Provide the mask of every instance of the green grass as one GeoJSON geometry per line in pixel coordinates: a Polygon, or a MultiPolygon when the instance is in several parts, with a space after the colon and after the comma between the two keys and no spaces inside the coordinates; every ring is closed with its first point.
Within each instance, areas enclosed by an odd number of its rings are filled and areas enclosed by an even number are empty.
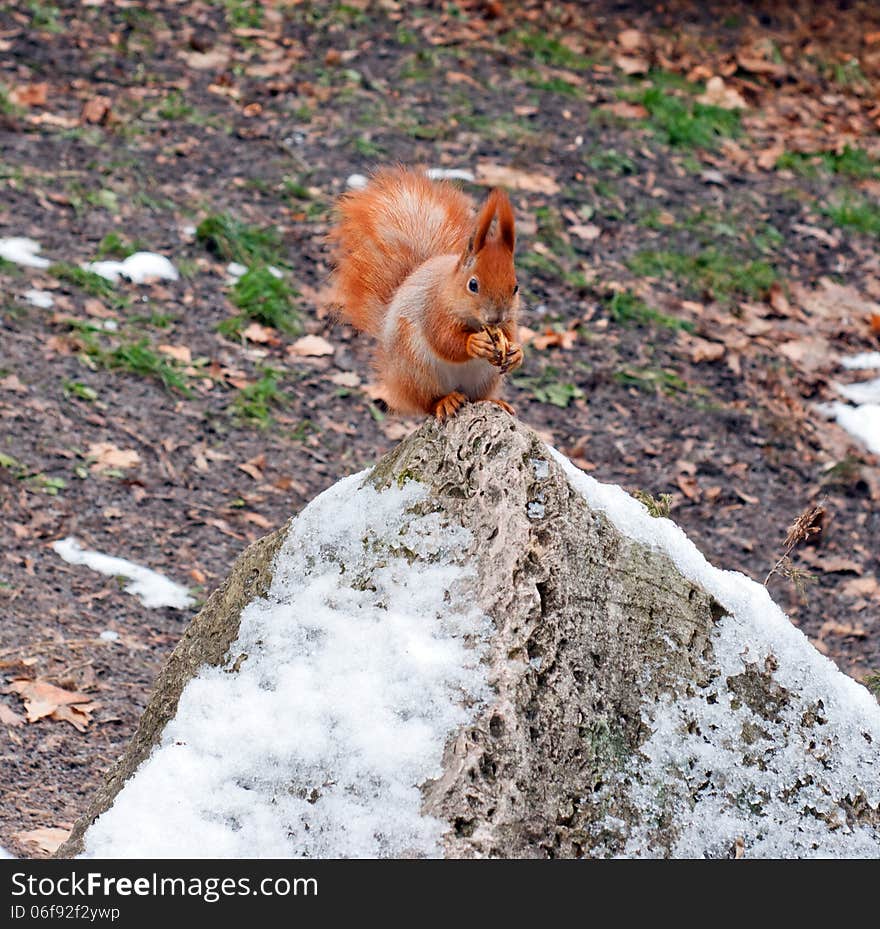
{"type": "Polygon", "coordinates": [[[687,383],[675,372],[657,368],[646,367],[642,368],[625,368],[614,373],[614,380],[625,387],[634,387],[647,392],[660,392],[668,395],[672,395],[679,392],[683,393],[689,390],[687,383]]]}
{"type": "Polygon", "coordinates": [[[266,266],[250,269],[236,281],[231,296],[232,302],[241,312],[239,316],[221,323],[220,331],[227,336],[236,334],[247,320],[254,320],[289,334],[295,334],[301,331],[301,320],[294,302],[298,294],[284,279],[276,276],[266,266]]]}
{"type": "Polygon", "coordinates": [[[78,381],[65,381],[63,385],[64,392],[66,396],[93,402],[98,398],[97,392],[92,388],[78,381]]]}
{"type": "Polygon", "coordinates": [[[508,37],[506,41],[508,45],[518,44],[521,48],[528,52],[531,59],[547,66],[573,70],[585,70],[591,66],[591,59],[571,49],[560,41],[548,35],[544,32],[531,32],[523,30],[519,30],[508,37]]]}
{"type": "Polygon", "coordinates": [[[606,302],[611,318],[616,322],[623,325],[650,326],[673,329],[681,329],[692,332],[696,327],[689,321],[665,314],[647,304],[637,296],[628,291],[617,291],[606,302]]]}
{"type": "Polygon", "coordinates": [[[60,262],[50,266],[48,272],[58,279],[72,284],[89,295],[113,302],[118,302],[120,298],[116,291],[114,284],[96,273],[83,269],[76,265],[66,262],[60,262]]]}
{"type": "Polygon", "coordinates": [[[583,391],[577,385],[562,379],[560,370],[548,365],[539,375],[520,375],[512,377],[512,382],[516,387],[528,391],[538,402],[547,403],[562,408],[566,408],[573,399],[582,399],[584,395],[583,391]]]}
{"type": "Polygon", "coordinates": [[[160,380],[166,388],[179,390],[184,393],[188,392],[185,376],[167,359],[153,350],[148,340],[144,338],[136,342],[123,344],[103,354],[101,360],[107,367],[124,370],[137,375],[154,377],[160,380]]]}
{"type": "Polygon", "coordinates": [[[191,116],[194,112],[194,107],[187,102],[181,91],[175,89],[171,91],[158,107],[156,111],[157,115],[161,118],[170,121],[184,120],[191,116]]]}
{"type": "Polygon", "coordinates": [[[691,99],[667,93],[662,87],[655,86],[647,89],[634,98],[648,110],[650,126],[657,136],[672,147],[712,149],[716,148],[722,139],[738,135],[741,130],[740,114],[736,111],[699,103],[691,99]]]}
{"type": "Polygon", "coordinates": [[[245,0],[223,0],[227,21],[231,29],[242,28],[260,28],[263,23],[263,11],[262,4],[245,0]]]}
{"type": "Polygon", "coordinates": [[[249,225],[227,213],[218,213],[206,217],[198,226],[196,232],[197,240],[220,258],[248,265],[255,263],[281,264],[281,237],[275,228],[249,225]]]}
{"type": "Polygon", "coordinates": [[[609,174],[616,177],[636,173],[636,164],[629,156],[614,149],[607,150],[598,151],[588,157],[586,163],[591,170],[598,173],[609,174]]]}
{"type": "Polygon", "coordinates": [[[146,246],[141,241],[128,242],[116,232],[111,232],[104,236],[97,248],[96,255],[98,259],[110,258],[123,260],[139,250],[145,250],[146,246]]]}
{"type": "Polygon", "coordinates": [[[836,225],[880,238],[880,205],[863,198],[857,198],[847,193],[835,203],[823,207],[823,211],[836,225]]]}
{"type": "Polygon", "coordinates": [[[693,289],[706,292],[719,299],[740,295],[755,299],[765,295],[778,277],[773,266],[764,260],[746,260],[738,256],[720,252],[711,246],[694,255],[670,251],[642,251],[633,256],[627,263],[632,272],[641,277],[666,277],[685,282],[693,289]]]}
{"type": "Polygon", "coordinates": [[[541,91],[565,96],[576,97],[582,94],[581,89],[561,76],[546,76],[536,69],[530,68],[515,68],[512,73],[513,77],[521,81],[530,88],[541,91]]]}
{"type": "Polygon", "coordinates": [[[807,154],[795,152],[785,152],[778,159],[776,165],[777,169],[787,169],[802,176],[811,177],[817,176],[821,169],[834,174],[858,180],[880,178],[880,163],[862,148],[853,148],[848,145],[839,153],[828,151],[819,153],[807,154]]]}
{"type": "Polygon", "coordinates": [[[260,379],[240,390],[235,396],[232,406],[235,415],[262,428],[268,427],[272,422],[271,409],[283,406],[286,402],[283,392],[278,388],[283,372],[270,368],[263,368],[260,379]]]}

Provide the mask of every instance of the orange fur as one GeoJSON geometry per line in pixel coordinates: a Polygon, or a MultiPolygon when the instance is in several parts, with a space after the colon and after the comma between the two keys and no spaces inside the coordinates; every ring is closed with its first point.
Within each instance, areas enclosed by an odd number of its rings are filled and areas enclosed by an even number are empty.
{"type": "Polygon", "coordinates": [[[378,340],[374,362],[388,406],[401,412],[451,415],[456,405],[446,399],[457,393],[470,400],[497,399],[501,369],[506,371],[521,359],[521,350],[515,345],[518,299],[513,254],[515,238],[513,209],[505,192],[492,190],[474,220],[471,200],[448,182],[434,182],[419,172],[400,167],[377,172],[365,189],[344,194],[338,205],[338,220],[329,236],[335,254],[334,297],[341,319],[378,340]],[[501,327],[510,343],[506,359],[486,360],[469,337],[491,326],[501,327]],[[469,289],[475,283],[479,292],[469,289]]]}

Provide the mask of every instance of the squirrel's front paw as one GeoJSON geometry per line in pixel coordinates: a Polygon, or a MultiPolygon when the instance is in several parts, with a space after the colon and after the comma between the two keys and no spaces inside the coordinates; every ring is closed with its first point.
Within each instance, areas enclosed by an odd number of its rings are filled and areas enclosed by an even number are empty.
{"type": "Polygon", "coordinates": [[[473,358],[482,358],[494,364],[499,364],[501,360],[496,344],[488,332],[482,329],[481,331],[470,334],[467,339],[466,348],[467,354],[473,358]]]}
{"type": "Polygon", "coordinates": [[[520,345],[513,343],[508,343],[507,352],[500,368],[502,374],[506,373],[519,367],[523,361],[523,351],[520,345]]]}

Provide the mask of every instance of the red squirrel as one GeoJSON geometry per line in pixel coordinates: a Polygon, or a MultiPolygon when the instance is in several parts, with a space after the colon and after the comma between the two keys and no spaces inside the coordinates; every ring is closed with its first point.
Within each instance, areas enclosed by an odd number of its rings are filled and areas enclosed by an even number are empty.
{"type": "Polygon", "coordinates": [[[506,192],[493,188],[474,219],[471,199],[447,181],[435,182],[416,170],[399,167],[377,171],[365,188],[343,194],[338,204],[338,220],[328,236],[334,250],[333,301],[342,320],[377,340],[374,363],[386,404],[398,413],[435,415],[441,421],[453,416],[466,401],[490,400],[512,414],[514,409],[498,396],[502,374],[521,365],[524,353],[516,341],[519,298],[514,263],[515,228],[513,211],[506,192]]]}

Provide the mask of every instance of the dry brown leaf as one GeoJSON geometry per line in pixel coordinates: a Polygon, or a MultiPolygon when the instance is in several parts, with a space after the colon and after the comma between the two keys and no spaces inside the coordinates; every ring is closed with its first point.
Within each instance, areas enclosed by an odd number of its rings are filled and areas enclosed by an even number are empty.
{"type": "Polygon", "coordinates": [[[602,107],[603,109],[618,117],[625,119],[646,119],[648,116],[648,110],[641,104],[620,100],[602,107]]]}
{"type": "Polygon", "coordinates": [[[650,62],[644,57],[632,55],[621,54],[614,57],[614,63],[623,73],[631,76],[636,75],[647,74],[650,68],[650,62]]]}
{"type": "Polygon", "coordinates": [[[263,481],[263,471],[266,466],[266,459],[265,454],[261,454],[243,463],[238,465],[238,469],[251,476],[254,480],[263,481]]]}
{"type": "Polygon", "coordinates": [[[763,150],[757,154],[756,163],[762,170],[769,171],[774,169],[778,160],[785,153],[785,147],[783,143],[778,142],[763,150]]]}
{"type": "Polygon", "coordinates": [[[829,635],[847,637],[864,638],[867,634],[864,628],[860,626],[854,626],[849,624],[828,620],[822,624],[818,633],[819,639],[824,639],[829,635]]]}
{"type": "Polygon", "coordinates": [[[726,350],[725,344],[682,333],[681,342],[687,351],[690,358],[694,363],[711,362],[719,361],[724,357],[726,350]]]}
{"type": "Polygon", "coordinates": [[[720,76],[715,75],[708,80],[705,92],[697,98],[698,102],[707,105],[715,106],[725,109],[746,109],[748,105],[740,93],[735,89],[727,85],[720,76]]]}
{"type": "Polygon", "coordinates": [[[101,124],[107,120],[111,111],[111,101],[108,97],[98,95],[86,101],[83,105],[81,112],[81,118],[82,122],[90,124],[101,124]]]}
{"type": "Polygon", "coordinates": [[[329,380],[338,386],[350,388],[358,388],[361,384],[361,379],[356,373],[348,371],[334,373],[330,376],[329,380]]]}
{"type": "Polygon", "coordinates": [[[787,316],[791,315],[792,309],[787,297],[784,289],[780,283],[776,281],[771,286],[769,294],[769,302],[772,308],[778,313],[783,316],[787,316]]]}
{"type": "Polygon", "coordinates": [[[334,348],[332,344],[323,337],[314,335],[308,335],[299,339],[286,349],[289,354],[301,357],[318,357],[330,355],[334,354],[334,348]]]}
{"type": "Polygon", "coordinates": [[[203,52],[196,51],[185,53],[182,56],[189,67],[198,70],[221,70],[225,68],[231,59],[231,50],[225,46],[217,46],[216,48],[203,52]]]}
{"type": "Polygon", "coordinates": [[[82,731],[89,724],[91,711],[96,707],[89,695],[66,690],[42,680],[15,679],[7,688],[6,693],[16,693],[23,701],[25,706],[27,722],[32,723],[46,717],[70,722],[82,731]],[[73,714],[67,709],[74,704],[83,704],[79,708],[82,717],[76,722],[71,718],[73,714]]]}
{"type": "Polygon", "coordinates": [[[649,45],[648,40],[645,34],[639,30],[633,28],[629,28],[622,31],[618,34],[617,41],[621,48],[627,51],[632,51],[645,48],[649,45]]]}
{"type": "Polygon", "coordinates": [[[29,388],[20,380],[16,374],[10,374],[0,379],[0,390],[3,390],[18,393],[27,393],[29,388]]]}
{"type": "Polygon", "coordinates": [[[8,95],[11,102],[19,106],[28,107],[41,107],[45,105],[47,101],[49,86],[46,82],[28,84],[20,85],[12,89],[8,95]]]}
{"type": "Polygon", "coordinates": [[[92,443],[87,451],[86,456],[94,460],[90,466],[92,471],[98,472],[109,469],[120,468],[129,468],[140,464],[141,459],[138,453],[132,449],[121,449],[112,443],[106,442],[92,443]]]}
{"type": "Polygon", "coordinates": [[[191,350],[186,346],[166,345],[158,345],[158,350],[162,353],[182,363],[187,364],[191,363],[192,359],[191,350]]]}
{"type": "Polygon", "coordinates": [[[532,193],[540,193],[548,195],[555,195],[560,189],[559,185],[554,178],[546,174],[522,171],[512,167],[488,162],[483,162],[477,165],[476,174],[477,183],[488,186],[501,186],[532,193]]]}
{"type": "Polygon", "coordinates": [[[247,521],[261,528],[268,530],[273,528],[274,524],[268,519],[259,513],[251,511],[247,511],[242,513],[243,518],[247,521]]]}
{"type": "Polygon", "coordinates": [[[776,77],[782,77],[786,75],[787,71],[787,67],[783,64],[770,61],[752,52],[744,51],[739,51],[736,56],[736,63],[744,70],[756,74],[764,74],[776,77]]]}
{"type": "Polygon", "coordinates": [[[873,575],[852,579],[841,585],[841,591],[845,596],[852,597],[861,597],[865,596],[872,597],[876,596],[880,587],[877,580],[873,575]]]}
{"type": "Polygon", "coordinates": [[[586,241],[592,241],[598,238],[601,234],[601,228],[593,224],[575,224],[568,227],[568,231],[572,234],[586,241]]]}
{"type": "Polygon", "coordinates": [[[523,346],[530,344],[533,339],[538,335],[537,331],[533,330],[526,326],[520,325],[517,330],[517,335],[519,340],[519,344],[523,346]]]}
{"type": "Polygon", "coordinates": [[[537,350],[543,350],[549,347],[559,347],[566,350],[571,349],[574,345],[577,339],[577,332],[573,330],[556,331],[551,329],[546,329],[542,334],[534,335],[531,340],[530,344],[537,350]]]}
{"type": "Polygon", "coordinates": [[[381,430],[386,437],[393,441],[399,441],[407,437],[412,430],[411,426],[400,420],[396,419],[385,419],[381,426],[381,430]]]}
{"type": "Polygon", "coordinates": [[[22,844],[35,845],[40,851],[51,855],[60,847],[70,834],[70,829],[58,827],[41,827],[34,829],[13,834],[13,838],[22,844]]]}
{"type": "Polygon", "coordinates": [[[779,347],[780,353],[803,370],[810,372],[818,370],[828,364],[831,356],[831,346],[827,339],[820,336],[812,336],[786,342],[779,347]]]}
{"type": "Polygon", "coordinates": [[[0,724],[6,725],[15,728],[23,726],[25,721],[23,717],[16,713],[4,704],[0,702],[0,724]]]}

